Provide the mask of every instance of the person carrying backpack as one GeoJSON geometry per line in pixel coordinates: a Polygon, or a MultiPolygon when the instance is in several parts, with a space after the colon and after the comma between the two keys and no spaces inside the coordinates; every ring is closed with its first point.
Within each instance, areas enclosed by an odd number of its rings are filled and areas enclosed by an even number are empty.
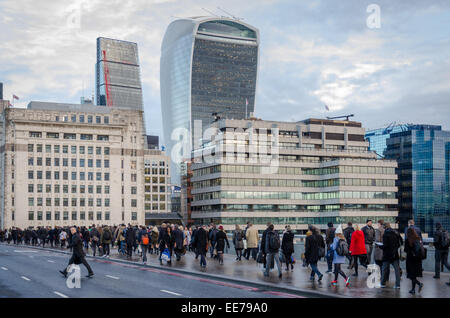
{"type": "Polygon", "coordinates": [[[404,250],[407,255],[406,260],[406,264],[407,278],[411,280],[412,284],[412,289],[408,292],[411,294],[415,294],[415,288],[417,284],[419,286],[418,290],[420,294],[424,284],[417,280],[417,277],[423,277],[422,272],[423,272],[422,261],[424,256],[423,253],[423,244],[419,236],[413,227],[409,227],[406,233],[405,244],[405,248],[404,250]]]}
{"type": "Polygon", "coordinates": [[[329,222],[327,226],[328,226],[327,230],[326,231],[326,238],[327,252],[326,257],[327,261],[328,269],[326,273],[332,273],[333,257],[333,252],[330,247],[333,242],[334,242],[335,234],[336,229],[333,227],[333,223],[329,222]]]}
{"type": "Polygon", "coordinates": [[[100,244],[102,245],[103,251],[103,257],[109,258],[110,256],[110,246],[112,239],[112,234],[111,230],[109,226],[104,226],[100,239],[100,244]]]}
{"type": "Polygon", "coordinates": [[[311,225],[308,227],[311,235],[307,236],[305,242],[305,258],[306,262],[310,265],[312,270],[311,273],[310,280],[313,281],[315,277],[315,274],[317,274],[319,283],[322,279],[323,275],[318,269],[317,264],[320,259],[325,256],[325,245],[324,240],[322,236],[319,232],[318,229],[311,225]]]}
{"type": "Polygon", "coordinates": [[[282,279],[282,274],[281,263],[279,259],[280,240],[278,232],[274,231],[274,224],[269,224],[268,231],[265,238],[265,244],[264,248],[266,257],[266,266],[264,274],[265,277],[268,277],[271,268],[274,261],[275,261],[277,266],[279,275],[277,276],[282,279]]]}
{"type": "Polygon", "coordinates": [[[240,229],[239,225],[236,224],[235,226],[235,230],[233,233],[233,243],[235,248],[236,256],[236,260],[241,261],[242,255],[242,251],[244,248],[244,232],[240,229]]]}
{"type": "Polygon", "coordinates": [[[381,288],[385,288],[389,276],[390,266],[391,264],[394,268],[396,280],[394,288],[396,289],[400,288],[400,268],[399,261],[400,257],[398,252],[399,248],[403,243],[401,236],[395,231],[391,227],[390,223],[386,222],[384,225],[385,231],[384,229],[382,240],[382,244],[380,247],[383,252],[382,258],[381,279],[381,288]]]}
{"type": "Polygon", "coordinates": [[[435,274],[432,278],[438,279],[440,278],[441,266],[445,266],[450,272],[450,266],[448,262],[448,258],[450,243],[450,236],[448,232],[444,229],[442,227],[441,223],[437,222],[436,225],[436,231],[434,235],[435,259],[435,274]]]}
{"type": "Polygon", "coordinates": [[[337,286],[339,274],[344,278],[347,288],[350,283],[350,278],[345,274],[341,268],[341,265],[345,263],[346,256],[349,252],[347,242],[343,233],[342,228],[340,225],[335,232],[335,236],[333,242],[330,247],[333,257],[332,261],[334,265],[334,279],[331,283],[332,286],[337,286]]]}
{"type": "Polygon", "coordinates": [[[142,258],[143,264],[146,264],[147,262],[147,251],[150,245],[150,241],[148,233],[143,225],[140,235],[140,241],[142,252],[142,258]]]}

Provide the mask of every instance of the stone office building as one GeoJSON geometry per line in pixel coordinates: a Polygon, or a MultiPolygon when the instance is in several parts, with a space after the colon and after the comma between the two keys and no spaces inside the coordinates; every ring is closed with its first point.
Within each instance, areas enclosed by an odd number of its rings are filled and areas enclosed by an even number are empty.
{"type": "Polygon", "coordinates": [[[15,226],[23,228],[30,226],[52,226],[131,223],[132,224],[144,224],[144,156],[146,145],[142,123],[143,110],[103,107],[85,104],[81,105],[40,102],[30,102],[27,109],[11,108],[4,102],[2,111],[1,182],[1,228],[15,226]]]}
{"type": "Polygon", "coordinates": [[[379,160],[374,152],[368,151],[368,142],[363,139],[365,131],[358,122],[315,119],[310,119],[299,122],[277,122],[254,119],[248,120],[233,120],[223,119],[211,125],[218,129],[211,141],[205,142],[202,148],[193,153],[194,161],[191,167],[192,173],[191,183],[192,187],[191,218],[193,223],[204,224],[211,222],[224,225],[225,230],[233,230],[235,224],[244,225],[249,220],[260,230],[265,229],[267,222],[272,222],[276,229],[282,229],[289,223],[293,229],[304,232],[311,223],[324,230],[328,222],[335,224],[345,224],[349,221],[361,225],[368,219],[376,220],[381,219],[394,223],[398,215],[395,182],[397,178],[395,171],[397,162],[389,160],[379,160]],[[206,152],[213,154],[214,159],[207,162],[204,156],[206,152]],[[268,160],[263,162],[263,154],[268,154],[268,160]]]}

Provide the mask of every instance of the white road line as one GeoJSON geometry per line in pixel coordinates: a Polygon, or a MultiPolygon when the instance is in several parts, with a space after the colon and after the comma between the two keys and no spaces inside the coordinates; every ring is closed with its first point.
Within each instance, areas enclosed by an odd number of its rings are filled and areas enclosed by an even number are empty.
{"type": "Polygon", "coordinates": [[[119,277],[108,275],[104,275],[107,277],[118,280],[121,279],[119,277]]]}
{"type": "Polygon", "coordinates": [[[54,295],[55,294],[63,298],[70,298],[68,296],[63,294],[56,291],[54,291],[54,295]]]}
{"type": "Polygon", "coordinates": [[[162,292],[169,293],[167,294],[172,294],[178,296],[182,296],[182,295],[177,293],[165,290],[159,290],[162,292]]]}
{"type": "Polygon", "coordinates": [[[24,276],[21,276],[21,278],[27,281],[30,281],[30,279],[24,276]]]}
{"type": "Polygon", "coordinates": [[[1,269],[7,271],[8,269],[9,268],[3,267],[1,267],[1,269]]]}
{"type": "Polygon", "coordinates": [[[55,262],[51,260],[46,260],[51,263],[55,263],[55,262]]]}

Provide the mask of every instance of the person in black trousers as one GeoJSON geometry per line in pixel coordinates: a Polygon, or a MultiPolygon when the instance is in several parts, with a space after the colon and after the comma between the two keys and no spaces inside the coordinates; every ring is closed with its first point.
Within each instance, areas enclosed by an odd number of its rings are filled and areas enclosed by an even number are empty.
{"type": "Polygon", "coordinates": [[[94,274],[91,267],[90,266],[87,262],[85,258],[85,254],[83,250],[83,245],[82,240],[79,234],[76,230],[74,226],[70,230],[71,234],[72,234],[70,246],[72,248],[73,252],[72,256],[69,261],[68,266],[62,271],[59,272],[66,277],[67,277],[67,270],[71,264],[82,264],[86,267],[88,271],[88,275],[85,277],[92,278],[94,274]]]}
{"type": "Polygon", "coordinates": [[[283,235],[282,240],[281,248],[285,258],[286,267],[286,271],[289,271],[289,264],[292,272],[295,269],[291,260],[291,257],[294,252],[294,244],[293,242],[294,238],[294,234],[291,230],[291,229],[290,225],[286,225],[285,230],[286,230],[283,235]]]}
{"type": "Polygon", "coordinates": [[[435,258],[435,274],[432,278],[438,279],[440,278],[441,266],[445,266],[450,272],[450,266],[448,262],[449,246],[447,246],[445,241],[446,231],[442,227],[441,223],[437,222],[436,225],[436,231],[434,235],[435,258]]]}
{"type": "Polygon", "coordinates": [[[415,288],[417,284],[419,287],[418,291],[420,293],[423,287],[423,283],[419,282],[416,277],[422,277],[423,268],[422,267],[422,259],[417,255],[419,255],[421,240],[419,236],[413,227],[409,227],[407,231],[405,242],[405,252],[407,255],[406,260],[406,264],[407,278],[411,280],[412,284],[412,289],[408,292],[415,295],[415,288]]]}

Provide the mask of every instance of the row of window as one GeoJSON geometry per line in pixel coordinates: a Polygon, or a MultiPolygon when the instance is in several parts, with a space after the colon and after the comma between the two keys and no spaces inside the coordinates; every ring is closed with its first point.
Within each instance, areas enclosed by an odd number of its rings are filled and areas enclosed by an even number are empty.
{"type": "Polygon", "coordinates": [[[164,177],[153,177],[145,176],[144,178],[144,182],[146,183],[150,183],[155,184],[160,183],[164,184],[166,182],[166,178],[164,177]]]}
{"type": "MultiPolygon", "coordinates": [[[[43,152],[44,147],[46,153],[52,153],[52,146],[54,153],[60,153],[62,149],[63,154],[69,154],[69,145],[62,145],[61,149],[61,145],[41,144],[28,144],[28,152],[34,152],[35,150],[39,153],[43,152]]],[[[94,154],[94,146],[82,146],[70,145],[70,154],[77,154],[77,147],[79,154],[94,154]]],[[[102,155],[102,148],[103,148],[103,155],[110,155],[110,147],[100,147],[95,147],[95,155],[102,155]]]]}
{"type": "Polygon", "coordinates": [[[217,205],[213,205],[195,206],[191,207],[192,211],[201,212],[219,212],[223,211],[232,212],[241,212],[264,211],[280,211],[303,212],[321,212],[344,211],[352,210],[363,211],[385,211],[392,210],[391,205],[379,204],[351,204],[329,205],[300,205],[290,204],[286,205],[258,204],[219,204],[217,205]]]}
{"type": "MultiPolygon", "coordinates": [[[[79,178],[78,180],[83,181],[87,180],[90,181],[94,181],[94,172],[79,172],[79,178]],[[87,179],[85,178],[87,174],[87,179]]],[[[35,174],[37,180],[43,180],[43,171],[36,171],[36,175],[34,170],[28,170],[28,179],[31,180],[35,179],[35,174]]],[[[103,173],[103,180],[101,172],[95,172],[95,181],[110,181],[110,173],[103,173]]],[[[60,180],[61,175],[60,171],[53,171],[53,180],[60,180]]],[[[45,171],[45,180],[52,180],[52,171],[45,171]]],[[[69,180],[69,171],[62,171],[62,180],[69,180]]],[[[71,172],[71,180],[77,180],[77,176],[78,172],[71,172]]],[[[132,180],[133,182],[133,177],[132,180]]]]}
{"type": "MultiPolygon", "coordinates": [[[[36,166],[43,166],[43,162],[45,159],[45,166],[49,167],[52,166],[52,158],[45,158],[39,157],[35,158],[31,157],[28,160],[28,165],[33,167],[36,162],[36,166]]],[[[94,159],[79,159],[79,167],[83,168],[86,167],[86,161],[88,168],[94,168],[94,159]]],[[[69,167],[69,158],[62,158],[62,167],[69,167]]],[[[95,168],[102,168],[102,159],[95,159],[95,168]]],[[[53,158],[53,166],[59,167],[61,163],[60,158],[53,158]]],[[[103,168],[110,168],[110,160],[106,158],[103,162],[103,168]]],[[[71,158],[71,167],[77,167],[77,158],[71,158]]]]}
{"type": "Polygon", "coordinates": [[[145,205],[144,209],[147,211],[159,211],[166,210],[166,204],[164,203],[160,203],[159,205],[156,203],[151,204],[149,203],[145,203],[145,205]]]}
{"type": "Polygon", "coordinates": [[[262,199],[285,200],[326,200],[343,198],[358,199],[395,199],[395,192],[377,192],[355,191],[325,192],[310,193],[294,192],[269,192],[254,191],[256,192],[248,191],[219,191],[211,192],[194,195],[194,201],[218,199],[262,199]]]}
{"type": "MultiPolygon", "coordinates": [[[[57,221],[61,221],[61,214],[59,211],[55,211],[52,215],[52,211],[46,211],[45,214],[45,221],[51,221],[53,216],[53,220],[57,221]]],[[[41,211],[33,212],[35,211],[28,211],[28,220],[32,221],[35,220],[35,216],[37,221],[43,221],[43,212],[41,211]]],[[[71,215],[71,220],[86,220],[86,212],[82,211],[78,213],[77,211],[73,211],[70,215],[71,215]]],[[[96,220],[101,220],[110,221],[110,212],[104,212],[104,214],[100,211],[95,213],[96,220]]],[[[62,215],[62,221],[69,221],[69,211],[64,211],[62,215]]],[[[94,220],[94,212],[90,211],[87,215],[89,221],[94,220]]],[[[136,222],[137,219],[137,212],[131,212],[131,219],[136,222]]],[[[122,220],[124,219],[122,216],[122,220]]]]}
{"type": "MultiPolygon", "coordinates": [[[[94,140],[94,134],[87,134],[65,133],[57,133],[47,132],[46,134],[46,138],[55,139],[60,139],[60,135],[62,135],[63,139],[72,140],[76,140],[78,135],[80,136],[80,140],[90,140],[90,141],[94,140]]],[[[42,132],[30,131],[29,133],[29,137],[32,138],[42,138],[43,133],[42,132]]],[[[96,135],[96,139],[95,140],[102,141],[109,141],[109,136],[107,135],[96,135]]]]}
{"type": "Polygon", "coordinates": [[[164,168],[144,168],[144,174],[147,175],[157,175],[159,173],[161,175],[168,175],[169,173],[168,169],[164,168]]]}
{"type": "MultiPolygon", "coordinates": [[[[36,188],[34,184],[28,184],[28,193],[34,193],[35,187],[37,193],[43,193],[44,184],[36,184],[36,188]]],[[[110,185],[96,185],[96,194],[102,194],[102,187],[104,194],[110,194],[110,185]]],[[[52,193],[52,185],[46,183],[45,188],[45,193],[52,193]]],[[[60,193],[60,189],[61,189],[59,184],[55,184],[53,187],[53,193],[60,193]]],[[[87,185],[87,193],[94,194],[94,185],[87,185]]],[[[69,193],[69,185],[62,185],[62,193],[69,193]]],[[[79,193],[86,193],[86,185],[79,185],[79,193]]],[[[78,185],[71,185],[71,193],[77,193],[78,185]]],[[[136,190],[136,187],[133,187],[131,193],[133,194],[133,188],[136,190]]]]}
{"type": "Polygon", "coordinates": [[[262,186],[271,187],[318,187],[347,186],[395,186],[395,180],[373,179],[340,179],[318,180],[297,180],[275,179],[260,179],[240,178],[238,179],[224,178],[215,179],[193,182],[193,188],[196,189],[208,187],[221,186],[255,186],[264,187],[262,186]]]}
{"type": "MultiPolygon", "coordinates": [[[[45,206],[61,206],[61,198],[45,198],[39,197],[35,199],[34,197],[28,197],[28,206],[32,207],[33,206],[44,206],[44,198],[45,200],[45,206]],[[53,200],[53,205],[51,204],[53,200]]],[[[78,202],[81,207],[86,206],[86,199],[81,197],[78,201],[78,198],[70,198],[71,206],[77,206],[78,202]]],[[[110,199],[106,197],[103,201],[101,198],[96,198],[96,207],[102,207],[103,202],[105,207],[110,207],[110,199]]],[[[87,206],[92,207],[94,206],[94,198],[87,198],[87,206]]],[[[69,198],[62,198],[62,206],[69,206],[69,198]]],[[[136,207],[138,201],[134,199],[132,202],[132,207],[136,207]],[[133,206],[133,201],[135,202],[133,206]]]]}

